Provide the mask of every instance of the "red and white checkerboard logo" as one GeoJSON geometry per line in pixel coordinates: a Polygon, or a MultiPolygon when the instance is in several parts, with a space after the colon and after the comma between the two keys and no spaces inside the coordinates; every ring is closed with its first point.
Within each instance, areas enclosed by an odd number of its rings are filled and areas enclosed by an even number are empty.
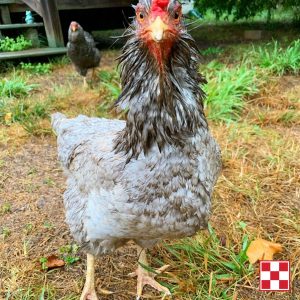
{"type": "Polygon", "coordinates": [[[290,265],[289,261],[260,261],[260,291],[290,291],[290,265]]]}

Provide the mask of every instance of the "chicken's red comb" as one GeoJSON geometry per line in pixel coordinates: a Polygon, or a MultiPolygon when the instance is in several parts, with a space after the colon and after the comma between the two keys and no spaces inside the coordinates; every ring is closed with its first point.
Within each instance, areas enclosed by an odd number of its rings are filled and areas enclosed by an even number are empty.
{"type": "Polygon", "coordinates": [[[165,11],[166,11],[166,9],[169,3],[169,0],[153,0],[152,2],[151,9],[152,13],[159,14],[165,11]]]}

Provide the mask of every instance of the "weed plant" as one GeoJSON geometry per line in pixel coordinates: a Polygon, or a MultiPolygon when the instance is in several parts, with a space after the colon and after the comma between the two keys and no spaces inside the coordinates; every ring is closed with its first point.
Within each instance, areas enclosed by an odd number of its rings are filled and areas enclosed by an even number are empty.
{"type": "Polygon", "coordinates": [[[25,36],[20,35],[15,39],[7,37],[3,38],[5,39],[0,39],[0,51],[8,52],[19,51],[27,49],[31,47],[32,47],[32,42],[29,40],[27,40],[23,37],[25,36]]]}
{"type": "Polygon", "coordinates": [[[38,64],[27,63],[21,62],[20,65],[21,69],[30,72],[28,73],[37,74],[49,74],[52,70],[53,67],[52,64],[48,63],[36,63],[38,64]]]}

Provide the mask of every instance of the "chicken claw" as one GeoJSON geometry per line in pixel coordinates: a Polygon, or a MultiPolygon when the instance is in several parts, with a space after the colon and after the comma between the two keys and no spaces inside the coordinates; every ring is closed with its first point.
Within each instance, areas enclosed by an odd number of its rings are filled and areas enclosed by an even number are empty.
{"type": "Polygon", "coordinates": [[[140,253],[139,262],[138,268],[137,268],[135,272],[129,274],[130,277],[134,277],[137,276],[137,295],[136,300],[140,300],[142,295],[143,288],[145,285],[149,285],[155,289],[163,293],[164,293],[164,297],[168,295],[172,295],[168,288],[165,287],[160,284],[155,280],[155,276],[164,272],[169,266],[169,265],[162,266],[161,268],[157,269],[152,273],[152,272],[146,270],[143,266],[148,266],[145,250],[142,249],[140,253]]]}

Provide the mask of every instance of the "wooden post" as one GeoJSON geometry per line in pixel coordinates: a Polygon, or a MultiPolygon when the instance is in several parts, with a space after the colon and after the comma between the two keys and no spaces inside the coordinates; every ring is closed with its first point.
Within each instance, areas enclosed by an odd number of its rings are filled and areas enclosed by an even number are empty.
{"type": "Polygon", "coordinates": [[[57,7],[56,0],[40,0],[40,6],[41,14],[43,18],[48,41],[49,47],[63,47],[64,43],[59,14],[57,7]]]}
{"type": "Polygon", "coordinates": [[[4,25],[5,24],[11,24],[11,19],[9,9],[7,5],[0,5],[1,17],[4,25]]]}
{"type": "MultiPolygon", "coordinates": [[[[9,9],[7,5],[0,5],[0,24],[1,22],[1,18],[4,24],[11,24],[11,20],[10,13],[9,9]]],[[[0,31],[0,39],[4,38],[3,37],[1,30],[0,31]]]]}

